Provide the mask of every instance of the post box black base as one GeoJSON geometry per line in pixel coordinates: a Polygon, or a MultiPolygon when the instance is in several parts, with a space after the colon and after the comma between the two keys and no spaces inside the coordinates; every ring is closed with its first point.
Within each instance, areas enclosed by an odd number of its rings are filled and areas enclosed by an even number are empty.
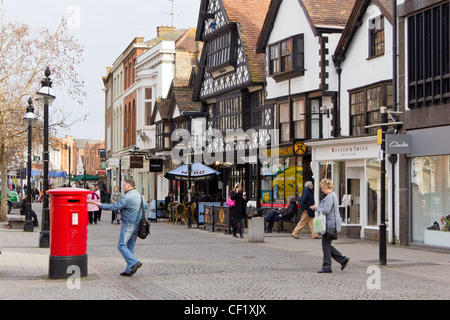
{"type": "Polygon", "coordinates": [[[77,276],[76,271],[72,268],[68,268],[72,266],[77,266],[79,269],[79,277],[86,277],[88,274],[88,264],[87,253],[86,255],[74,256],[50,256],[49,263],[49,279],[67,279],[71,276],[77,276]]]}

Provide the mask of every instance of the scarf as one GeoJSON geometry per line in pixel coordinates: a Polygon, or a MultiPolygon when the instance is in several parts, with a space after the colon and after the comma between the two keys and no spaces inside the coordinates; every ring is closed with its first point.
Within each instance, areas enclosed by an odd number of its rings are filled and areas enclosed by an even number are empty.
{"type": "Polygon", "coordinates": [[[95,199],[94,196],[95,195],[99,200],[100,198],[94,191],[91,195],[91,199],[94,200],[95,199]]]}

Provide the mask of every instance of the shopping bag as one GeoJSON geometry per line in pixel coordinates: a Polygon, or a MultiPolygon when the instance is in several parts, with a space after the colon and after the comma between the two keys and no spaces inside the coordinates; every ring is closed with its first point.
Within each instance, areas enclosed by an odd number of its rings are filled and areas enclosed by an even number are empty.
{"type": "Polygon", "coordinates": [[[317,212],[315,213],[315,217],[313,221],[314,233],[318,234],[322,234],[325,233],[326,229],[326,217],[324,214],[317,212]]]}

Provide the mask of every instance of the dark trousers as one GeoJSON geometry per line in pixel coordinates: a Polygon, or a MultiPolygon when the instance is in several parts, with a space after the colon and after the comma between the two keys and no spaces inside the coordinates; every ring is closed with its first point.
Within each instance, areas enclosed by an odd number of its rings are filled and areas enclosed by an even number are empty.
{"type": "Polygon", "coordinates": [[[270,212],[265,218],[265,222],[268,222],[267,230],[272,230],[273,226],[275,221],[279,221],[283,220],[280,216],[280,212],[273,210],[275,211],[270,212]]]}
{"type": "Polygon", "coordinates": [[[332,258],[336,261],[341,264],[345,262],[346,257],[341,254],[336,248],[331,245],[332,240],[328,239],[325,234],[321,236],[323,237],[322,238],[323,262],[322,269],[327,271],[331,270],[331,258],[332,258]]]}
{"type": "Polygon", "coordinates": [[[98,211],[89,211],[88,214],[89,219],[89,223],[92,224],[94,222],[96,225],[98,218],[98,211]]]}
{"type": "Polygon", "coordinates": [[[243,235],[242,224],[242,219],[240,218],[231,218],[232,226],[232,231],[233,235],[235,235],[239,232],[240,235],[243,235]]]}

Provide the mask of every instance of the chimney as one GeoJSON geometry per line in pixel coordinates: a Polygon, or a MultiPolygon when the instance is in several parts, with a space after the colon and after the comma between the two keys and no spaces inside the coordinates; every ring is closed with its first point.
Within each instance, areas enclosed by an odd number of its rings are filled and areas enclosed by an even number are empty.
{"type": "Polygon", "coordinates": [[[158,26],[157,29],[157,37],[161,37],[176,30],[176,28],[172,26],[158,26]]]}

